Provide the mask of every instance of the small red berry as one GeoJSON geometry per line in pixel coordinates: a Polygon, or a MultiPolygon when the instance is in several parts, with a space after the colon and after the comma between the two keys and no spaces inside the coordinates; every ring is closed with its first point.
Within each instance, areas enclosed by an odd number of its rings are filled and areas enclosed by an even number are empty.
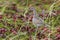
{"type": "Polygon", "coordinates": [[[2,15],[0,15],[0,19],[2,19],[2,15]]]}
{"type": "Polygon", "coordinates": [[[42,29],[44,33],[45,32],[49,30],[47,29],[49,28],[45,27],[42,29]]]}
{"type": "Polygon", "coordinates": [[[17,34],[17,30],[14,28],[13,27],[10,31],[14,34],[16,35],[17,34]]]}
{"type": "Polygon", "coordinates": [[[58,27],[57,30],[57,32],[60,32],[60,27],[58,27]]]}
{"type": "Polygon", "coordinates": [[[56,34],[56,39],[60,39],[60,34],[56,34]]]}
{"type": "Polygon", "coordinates": [[[16,21],[17,17],[17,15],[14,15],[13,17],[14,23],[16,21]]]}

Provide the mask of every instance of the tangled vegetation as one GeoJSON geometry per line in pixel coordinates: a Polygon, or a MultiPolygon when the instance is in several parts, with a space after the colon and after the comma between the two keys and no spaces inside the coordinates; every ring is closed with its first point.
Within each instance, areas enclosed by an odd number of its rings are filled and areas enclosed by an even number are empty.
{"type": "Polygon", "coordinates": [[[36,35],[36,40],[60,40],[60,0],[0,0],[0,40],[34,40],[34,39],[35,33],[36,35]],[[35,8],[38,15],[38,17],[42,18],[43,19],[45,20],[43,21],[51,27],[48,27],[42,26],[38,28],[38,32],[36,33],[36,29],[35,24],[34,26],[32,22],[33,16],[33,12],[28,8],[33,7],[35,8]],[[43,32],[43,33],[40,32],[44,31],[43,32]],[[43,11],[44,9],[44,13],[43,11]]]}

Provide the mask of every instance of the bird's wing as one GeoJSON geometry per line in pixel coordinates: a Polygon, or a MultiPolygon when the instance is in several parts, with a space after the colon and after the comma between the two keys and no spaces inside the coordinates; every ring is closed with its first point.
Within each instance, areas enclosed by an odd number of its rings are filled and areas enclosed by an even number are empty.
{"type": "Polygon", "coordinates": [[[42,18],[38,18],[39,21],[43,23],[44,23],[44,20],[42,18]]]}
{"type": "Polygon", "coordinates": [[[44,24],[44,20],[42,19],[36,18],[35,21],[36,24],[44,24]]]}

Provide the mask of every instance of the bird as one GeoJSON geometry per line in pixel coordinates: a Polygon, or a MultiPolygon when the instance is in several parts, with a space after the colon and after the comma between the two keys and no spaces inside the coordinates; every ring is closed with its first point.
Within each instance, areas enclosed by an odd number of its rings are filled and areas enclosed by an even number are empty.
{"type": "Polygon", "coordinates": [[[32,23],[38,27],[43,26],[45,24],[43,19],[38,17],[36,10],[34,7],[30,7],[30,10],[34,11],[33,12],[33,14],[32,23]]]}
{"type": "MultiPolygon", "coordinates": [[[[39,27],[45,26],[49,26],[46,24],[45,25],[44,19],[40,18],[37,13],[35,8],[33,7],[28,8],[33,12],[33,16],[32,21],[33,25],[37,26],[36,27],[36,32],[37,32],[39,27]]],[[[36,40],[36,38],[34,38],[34,40],[36,40]]],[[[36,33],[35,36],[36,37],[36,33]]]]}

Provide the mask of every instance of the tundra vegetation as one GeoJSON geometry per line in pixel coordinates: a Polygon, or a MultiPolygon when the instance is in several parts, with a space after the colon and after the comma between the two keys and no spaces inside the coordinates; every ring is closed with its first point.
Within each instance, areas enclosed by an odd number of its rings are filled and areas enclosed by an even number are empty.
{"type": "MultiPolygon", "coordinates": [[[[60,40],[60,0],[0,0],[0,40],[34,40],[34,36],[36,36],[35,39],[38,40],[60,40]],[[32,21],[33,17],[33,11],[29,9],[32,7],[34,7],[37,13],[35,14],[39,15],[37,16],[45,21],[43,22],[49,25],[49,26],[45,27],[47,26],[40,26],[37,30],[39,32],[36,32],[36,26],[34,25],[32,21]]],[[[39,22],[37,21],[35,20],[35,22],[39,22]]]]}

